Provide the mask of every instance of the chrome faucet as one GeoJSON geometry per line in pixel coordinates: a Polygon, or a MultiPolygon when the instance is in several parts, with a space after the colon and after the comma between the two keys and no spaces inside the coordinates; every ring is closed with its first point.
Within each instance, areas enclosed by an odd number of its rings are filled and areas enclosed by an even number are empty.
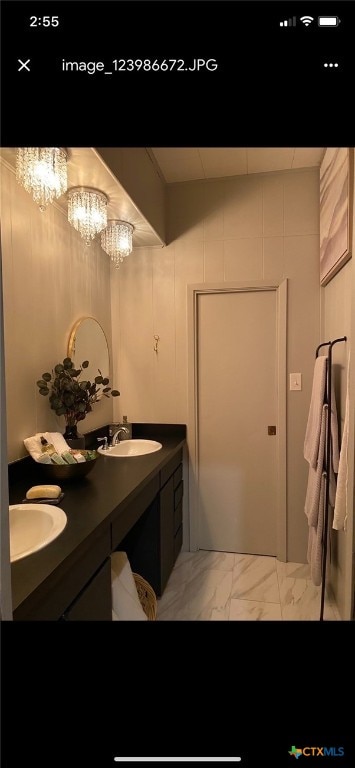
{"type": "Polygon", "coordinates": [[[97,437],[97,442],[103,442],[102,450],[104,451],[108,450],[109,446],[108,445],[108,438],[106,437],[99,437],[98,439],[97,437]]]}
{"type": "Polygon", "coordinates": [[[118,444],[120,440],[119,441],[119,436],[120,432],[122,432],[127,435],[131,434],[130,433],[128,428],[124,426],[121,426],[116,430],[112,436],[111,445],[112,446],[114,446],[118,444]]]}

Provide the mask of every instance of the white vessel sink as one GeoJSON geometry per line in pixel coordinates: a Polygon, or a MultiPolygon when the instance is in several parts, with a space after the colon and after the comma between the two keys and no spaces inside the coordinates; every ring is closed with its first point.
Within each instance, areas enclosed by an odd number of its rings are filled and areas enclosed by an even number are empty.
{"type": "Polygon", "coordinates": [[[23,558],[43,548],[59,536],[66,526],[67,521],[67,517],[65,513],[61,508],[47,504],[35,504],[28,503],[24,504],[10,505],[9,510],[10,550],[10,561],[13,562],[23,558]]]}
{"type": "Polygon", "coordinates": [[[130,457],[139,456],[158,451],[162,448],[162,444],[159,442],[151,440],[139,439],[128,439],[130,440],[125,440],[107,450],[103,450],[103,447],[98,448],[98,452],[107,457],[130,457]]]}

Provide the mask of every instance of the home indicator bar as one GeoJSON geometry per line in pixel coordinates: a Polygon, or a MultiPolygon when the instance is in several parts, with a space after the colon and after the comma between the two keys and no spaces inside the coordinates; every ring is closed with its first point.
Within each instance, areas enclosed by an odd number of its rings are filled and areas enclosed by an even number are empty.
{"type": "Polygon", "coordinates": [[[117,763],[240,763],[242,758],[240,757],[113,757],[114,761],[117,763]]]}

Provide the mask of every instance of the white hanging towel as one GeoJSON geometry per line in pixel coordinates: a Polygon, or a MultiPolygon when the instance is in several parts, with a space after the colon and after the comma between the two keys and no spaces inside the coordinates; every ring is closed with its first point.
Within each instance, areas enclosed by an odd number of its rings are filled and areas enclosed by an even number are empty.
{"type": "Polygon", "coordinates": [[[322,473],[320,480],[319,513],[317,526],[310,525],[309,530],[308,547],[307,558],[310,565],[311,574],[311,578],[315,586],[320,586],[322,579],[323,547],[324,510],[326,477],[326,473],[322,473]]]}
{"type": "Polygon", "coordinates": [[[318,456],[323,403],[325,398],[326,375],[327,367],[327,356],[321,356],[316,358],[315,363],[311,399],[304,443],[304,457],[311,467],[316,468],[318,456]]]}
{"type": "Polygon", "coordinates": [[[142,608],[139,598],[130,564],[126,552],[113,552],[111,556],[111,576],[112,598],[112,621],[123,620],[146,621],[147,617],[142,608]]]}
{"type": "Polygon", "coordinates": [[[320,437],[317,461],[317,465],[315,469],[311,466],[309,468],[308,480],[305,506],[304,510],[308,520],[308,525],[316,528],[318,524],[322,479],[326,439],[327,423],[327,405],[323,405],[321,423],[320,437]]]}
{"type": "Polygon", "coordinates": [[[346,530],[348,511],[347,494],[348,496],[348,454],[349,432],[349,383],[350,361],[350,354],[349,352],[347,375],[347,387],[344,424],[339,463],[339,471],[337,481],[337,485],[334,514],[332,527],[336,530],[346,530]]]}

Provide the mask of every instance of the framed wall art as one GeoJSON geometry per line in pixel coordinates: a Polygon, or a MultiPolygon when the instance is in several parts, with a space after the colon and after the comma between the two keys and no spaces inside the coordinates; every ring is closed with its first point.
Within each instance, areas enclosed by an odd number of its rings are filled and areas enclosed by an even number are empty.
{"type": "Polygon", "coordinates": [[[349,148],[327,148],[320,169],[320,285],[326,285],[346,262],[351,257],[350,244],[350,218],[349,181],[350,177],[349,160],[349,148]]]}

